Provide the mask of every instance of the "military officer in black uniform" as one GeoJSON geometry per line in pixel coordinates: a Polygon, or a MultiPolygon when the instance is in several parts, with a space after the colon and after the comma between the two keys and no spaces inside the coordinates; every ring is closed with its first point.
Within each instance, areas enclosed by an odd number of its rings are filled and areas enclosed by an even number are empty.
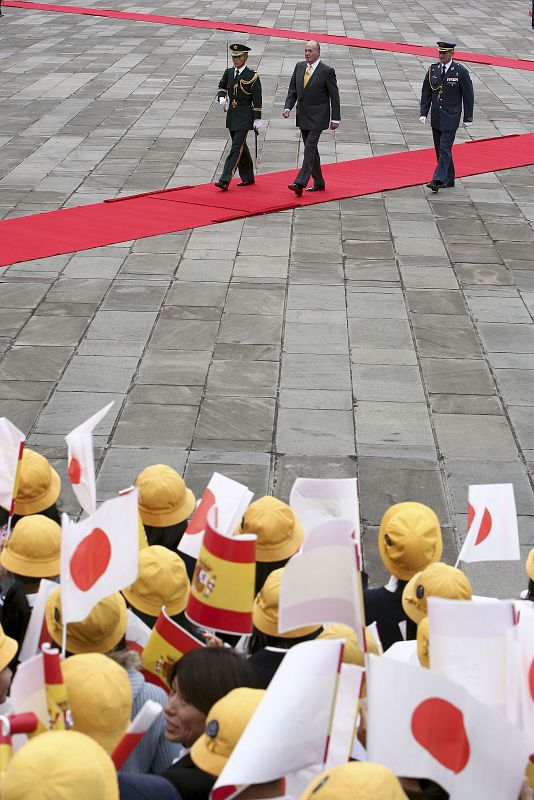
{"type": "Polygon", "coordinates": [[[452,156],[452,147],[460,121],[463,104],[463,123],[466,128],[473,123],[474,92],[469,72],[463,65],[453,61],[455,42],[437,41],[440,61],[430,66],[423,82],[420,105],[420,121],[425,124],[429,110],[431,110],[431,123],[437,159],[438,163],[432,179],[427,185],[435,193],[441,188],[454,187],[455,174],[452,156]]]}
{"type": "Polygon", "coordinates": [[[259,74],[245,65],[251,48],[240,44],[230,44],[229,49],[232,57],[233,67],[227,68],[219,84],[218,99],[226,111],[226,126],[229,130],[232,141],[231,149],[220,178],[215,184],[219,189],[226,191],[236,169],[238,169],[241,180],[238,186],[247,186],[255,183],[252,159],[246,141],[248,131],[254,128],[256,135],[261,125],[262,92],[259,74]]]}

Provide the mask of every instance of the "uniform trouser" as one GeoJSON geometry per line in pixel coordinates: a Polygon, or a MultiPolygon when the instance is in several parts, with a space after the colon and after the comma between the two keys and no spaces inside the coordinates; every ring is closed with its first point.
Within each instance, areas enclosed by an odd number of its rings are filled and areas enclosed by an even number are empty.
{"type": "Polygon", "coordinates": [[[457,130],[447,131],[441,131],[432,127],[434,143],[437,159],[437,166],[433,176],[433,181],[438,181],[443,184],[454,180],[455,174],[454,165],[452,157],[452,148],[457,130]]]}
{"type": "Polygon", "coordinates": [[[305,130],[301,129],[302,138],[304,143],[304,150],[303,163],[301,169],[294,182],[305,188],[311,176],[312,176],[316,185],[320,185],[324,184],[324,179],[322,174],[318,146],[319,139],[322,132],[321,130],[305,130]]]}
{"type": "Polygon", "coordinates": [[[230,132],[232,143],[230,152],[226,160],[220,180],[229,184],[237,168],[242,181],[248,181],[253,180],[254,176],[252,158],[246,140],[248,129],[231,131],[230,132]]]}

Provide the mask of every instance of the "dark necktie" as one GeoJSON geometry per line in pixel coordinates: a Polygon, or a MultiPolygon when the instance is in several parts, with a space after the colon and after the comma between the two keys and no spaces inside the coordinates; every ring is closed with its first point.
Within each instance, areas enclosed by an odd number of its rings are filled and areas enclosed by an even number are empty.
{"type": "Polygon", "coordinates": [[[445,65],[442,65],[442,71],[441,78],[442,82],[444,81],[446,73],[446,70],[445,65]]]}
{"type": "Polygon", "coordinates": [[[235,83],[238,79],[239,73],[238,69],[235,69],[234,80],[235,83]]]}

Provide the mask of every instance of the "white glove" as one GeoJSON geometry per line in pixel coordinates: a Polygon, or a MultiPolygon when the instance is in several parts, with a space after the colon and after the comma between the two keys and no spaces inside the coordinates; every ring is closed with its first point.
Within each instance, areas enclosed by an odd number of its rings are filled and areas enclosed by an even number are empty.
{"type": "Polygon", "coordinates": [[[220,104],[220,105],[224,105],[226,102],[226,98],[224,97],[219,97],[218,100],[220,104]]]}
{"type": "Polygon", "coordinates": [[[463,124],[464,127],[468,127],[472,125],[474,123],[471,121],[464,121],[463,124]]]}
{"type": "Polygon", "coordinates": [[[261,126],[262,122],[262,121],[258,119],[253,121],[253,126],[254,130],[259,130],[261,126]]]}
{"type": "Polygon", "coordinates": [[[426,124],[427,118],[424,116],[420,116],[419,119],[420,123],[425,124],[426,124]]]}

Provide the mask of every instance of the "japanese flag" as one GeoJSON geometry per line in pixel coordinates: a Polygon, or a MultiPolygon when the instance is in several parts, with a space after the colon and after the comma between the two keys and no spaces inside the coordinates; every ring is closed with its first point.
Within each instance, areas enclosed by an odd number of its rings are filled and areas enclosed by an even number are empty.
{"type": "Polygon", "coordinates": [[[520,560],[519,540],[513,484],[495,484],[491,485],[469,485],[468,502],[468,533],[458,558],[464,562],[514,560],[520,560]]]}
{"type": "Polygon", "coordinates": [[[525,604],[521,611],[517,630],[519,649],[518,669],[520,688],[521,724],[528,736],[531,764],[534,764],[534,609],[530,608],[525,604]]]}
{"type": "Polygon", "coordinates": [[[65,436],[68,449],[68,474],[75,494],[84,511],[88,514],[94,513],[96,509],[96,490],[93,447],[93,430],[105,416],[113,405],[113,401],[65,436]]]}
{"type": "Polygon", "coordinates": [[[389,766],[396,774],[433,780],[449,793],[451,800],[470,800],[487,797],[493,800],[509,800],[518,797],[528,756],[528,746],[523,732],[508,722],[498,713],[476,700],[462,687],[421,667],[371,655],[369,659],[368,680],[368,726],[367,743],[369,760],[389,766]]]}
{"type": "Polygon", "coordinates": [[[61,567],[62,613],[64,624],[84,619],[99,600],[131,584],[136,580],[138,572],[138,490],[136,489],[123,496],[111,499],[104,503],[95,513],[78,523],[73,523],[65,513],[62,517],[61,567]]]}
{"type": "Polygon", "coordinates": [[[215,509],[214,525],[222,535],[232,536],[253,496],[252,492],[244,485],[219,473],[215,472],[210,480],[178,546],[178,550],[196,559],[199,557],[208,515],[211,509],[215,509]]]}
{"type": "Polygon", "coordinates": [[[2,417],[0,421],[0,505],[12,515],[17,491],[17,485],[25,439],[24,434],[19,430],[6,418],[2,417]]]}

